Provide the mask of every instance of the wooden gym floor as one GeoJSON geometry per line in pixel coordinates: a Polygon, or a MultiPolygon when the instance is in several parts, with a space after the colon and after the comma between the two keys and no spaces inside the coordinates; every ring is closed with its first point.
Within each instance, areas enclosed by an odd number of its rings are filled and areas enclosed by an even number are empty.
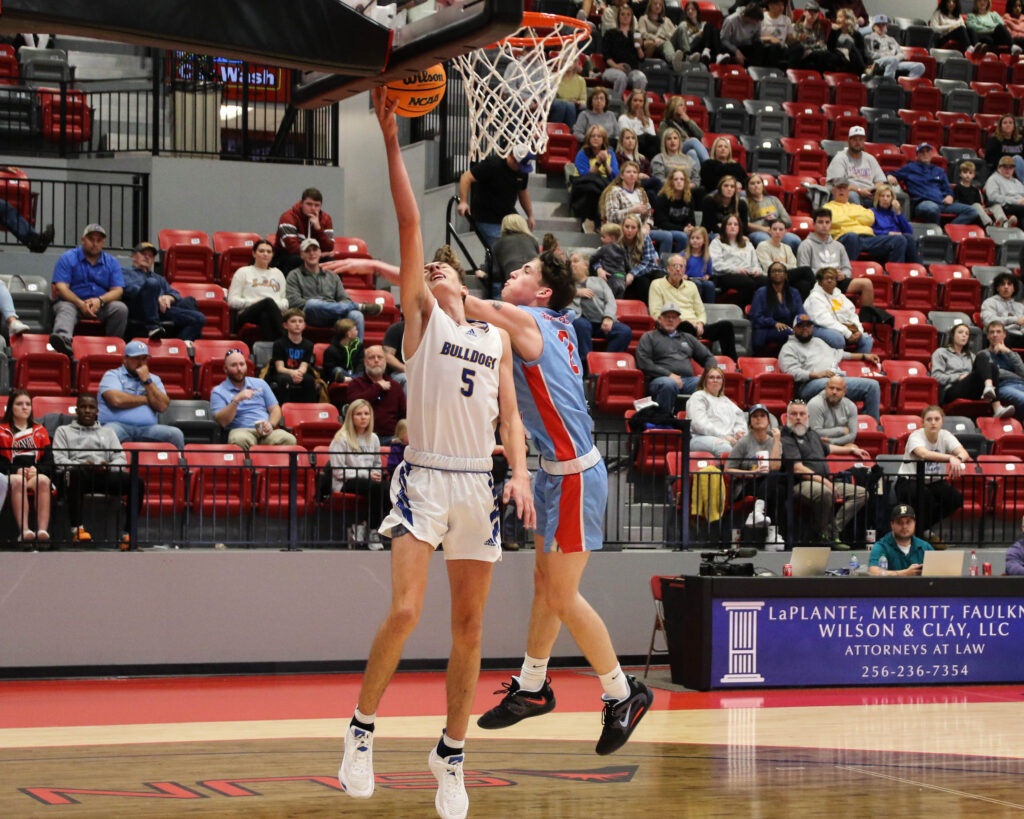
{"type": "MultiPolygon", "coordinates": [[[[827,817],[986,817],[1024,814],[1023,686],[787,690],[698,693],[657,689],[654,708],[627,746],[611,757],[597,757],[592,749],[600,730],[599,684],[590,674],[561,669],[553,673],[557,711],[498,733],[472,729],[467,747],[466,779],[471,801],[470,817],[827,817]]],[[[358,692],[358,674],[0,682],[0,817],[327,817],[433,817],[434,783],[425,759],[443,724],[443,674],[397,674],[378,717],[375,756],[377,791],[372,800],[352,800],[337,789],[341,737],[358,692]]],[[[473,713],[490,708],[505,673],[483,673],[473,713]]],[[[658,669],[651,678],[667,680],[666,670],[658,669]]]]}

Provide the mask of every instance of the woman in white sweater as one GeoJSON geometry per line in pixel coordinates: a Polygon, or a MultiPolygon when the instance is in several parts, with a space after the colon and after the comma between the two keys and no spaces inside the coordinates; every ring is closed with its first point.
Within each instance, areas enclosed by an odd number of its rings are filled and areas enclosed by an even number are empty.
{"type": "Polygon", "coordinates": [[[746,434],[747,426],[744,412],[724,394],[725,379],[723,371],[715,365],[706,369],[701,377],[696,390],[687,401],[686,412],[691,431],[690,450],[710,452],[717,456],[728,455],[737,441],[746,434]]]}
{"type": "Polygon", "coordinates": [[[229,306],[235,313],[235,328],[248,323],[256,324],[260,327],[262,339],[268,341],[279,339],[283,331],[282,311],[288,308],[285,277],[279,269],[270,266],[274,251],[271,243],[261,239],[253,246],[253,264],[237,269],[232,277],[227,298],[229,306]]]}
{"type": "Polygon", "coordinates": [[[841,350],[850,344],[856,345],[853,351],[859,353],[870,353],[873,346],[873,339],[871,335],[864,332],[864,328],[859,319],[855,305],[837,287],[839,272],[833,267],[823,267],[815,275],[818,282],[804,301],[804,309],[815,324],[814,335],[823,340],[834,348],[841,350]]]}
{"type": "Polygon", "coordinates": [[[349,540],[359,544],[365,542],[368,528],[371,534],[369,545],[372,550],[382,549],[379,539],[372,536],[383,518],[384,512],[385,486],[382,479],[381,455],[379,438],[373,431],[374,418],[371,405],[365,399],[356,399],[349,405],[343,425],[336,434],[329,448],[332,477],[332,491],[366,496],[368,506],[358,513],[357,520],[349,534],[349,540]]]}
{"type": "Polygon", "coordinates": [[[714,282],[722,292],[732,289],[737,291],[740,306],[745,307],[751,303],[755,291],[768,282],[760,265],[754,245],[743,233],[739,217],[732,213],[723,222],[721,234],[710,241],[709,250],[711,256],[714,282]]]}

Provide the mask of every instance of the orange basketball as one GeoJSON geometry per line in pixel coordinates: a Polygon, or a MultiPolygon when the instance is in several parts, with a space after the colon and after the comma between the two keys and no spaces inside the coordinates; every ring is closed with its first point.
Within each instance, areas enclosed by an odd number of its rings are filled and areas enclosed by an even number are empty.
{"type": "Polygon", "coordinates": [[[443,65],[439,63],[402,79],[392,80],[386,84],[388,98],[399,101],[395,112],[405,117],[413,118],[421,116],[432,110],[440,103],[446,88],[446,75],[443,65]]]}

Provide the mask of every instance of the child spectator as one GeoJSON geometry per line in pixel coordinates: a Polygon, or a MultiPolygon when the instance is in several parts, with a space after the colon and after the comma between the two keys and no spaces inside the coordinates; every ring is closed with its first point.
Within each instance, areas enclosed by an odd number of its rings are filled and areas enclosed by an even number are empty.
{"type": "Polygon", "coordinates": [[[959,166],[958,171],[960,180],[958,184],[953,186],[953,196],[956,201],[971,206],[977,212],[984,226],[994,225],[998,227],[1003,226],[1007,220],[1005,213],[1000,205],[995,205],[987,209],[986,204],[982,190],[973,184],[976,173],[976,166],[971,160],[964,160],[959,166]]]}
{"type": "Polygon", "coordinates": [[[363,345],[358,335],[358,329],[353,319],[339,319],[334,326],[335,333],[329,345],[324,351],[323,368],[326,376],[336,382],[345,382],[363,373],[363,345]]]}
{"type": "Polygon", "coordinates": [[[285,333],[273,344],[272,357],[267,375],[267,379],[281,404],[288,402],[315,402],[317,398],[316,375],[314,364],[314,344],[302,336],[306,325],[303,310],[296,308],[289,308],[283,315],[283,325],[285,333]]]}
{"type": "Polygon", "coordinates": [[[398,421],[396,425],[391,443],[386,467],[386,471],[389,476],[394,474],[396,470],[404,458],[405,449],[409,442],[408,433],[408,425],[407,420],[403,418],[398,421]]]}
{"type": "Polygon", "coordinates": [[[686,275],[696,286],[704,303],[714,303],[716,296],[716,288],[712,280],[713,268],[710,253],[708,233],[704,227],[696,227],[691,231],[684,258],[686,275]]]}
{"type": "Polygon", "coordinates": [[[620,225],[612,223],[601,226],[600,236],[602,245],[590,258],[590,270],[607,282],[616,298],[620,298],[625,290],[626,285],[625,278],[630,266],[626,250],[621,243],[622,229],[620,225]]]}

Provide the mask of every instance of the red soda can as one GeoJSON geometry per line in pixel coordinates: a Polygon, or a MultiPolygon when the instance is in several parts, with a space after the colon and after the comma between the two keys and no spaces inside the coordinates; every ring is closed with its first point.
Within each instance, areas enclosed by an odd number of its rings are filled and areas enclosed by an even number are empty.
{"type": "Polygon", "coordinates": [[[992,568],[991,563],[983,563],[983,576],[992,576],[992,568]]]}
{"type": "Polygon", "coordinates": [[[793,573],[793,569],[792,564],[784,564],[783,569],[783,576],[787,577],[791,577],[793,573]]]}

